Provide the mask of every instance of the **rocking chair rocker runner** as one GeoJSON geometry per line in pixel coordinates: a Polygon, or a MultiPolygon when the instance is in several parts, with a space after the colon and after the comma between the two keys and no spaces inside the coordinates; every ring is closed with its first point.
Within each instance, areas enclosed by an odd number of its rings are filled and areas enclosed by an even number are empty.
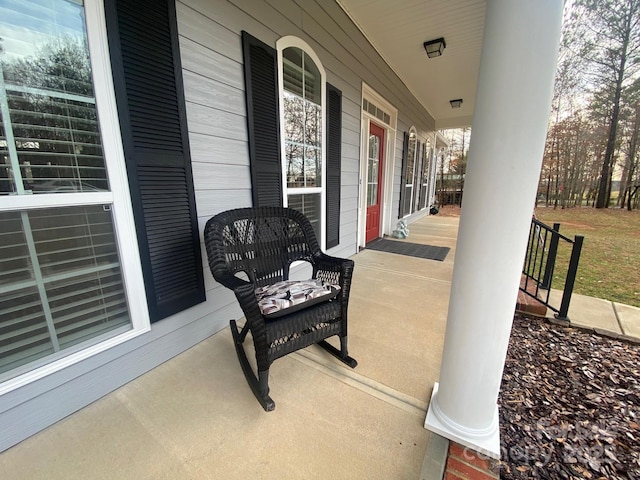
{"type": "Polygon", "coordinates": [[[354,261],[328,256],[321,251],[310,222],[302,213],[288,208],[274,207],[258,207],[232,210],[218,214],[206,223],[204,238],[211,272],[217,281],[234,292],[246,318],[244,326],[239,330],[234,319],[229,322],[238,358],[247,381],[257,399],[266,411],[274,410],[275,404],[269,396],[268,376],[271,363],[282,356],[316,343],[350,367],[355,368],[357,362],[347,354],[347,309],[354,261]],[[294,288],[289,292],[277,292],[275,305],[294,305],[275,314],[263,313],[255,290],[271,290],[265,287],[288,280],[291,263],[304,260],[312,265],[312,277],[323,291],[312,292],[308,297],[293,294],[294,288]],[[257,377],[248,361],[243,345],[249,331],[253,339],[257,366],[257,377]],[[336,334],[340,340],[340,350],[324,340],[336,334]],[[237,275],[242,272],[247,276],[248,282],[237,275]]]}

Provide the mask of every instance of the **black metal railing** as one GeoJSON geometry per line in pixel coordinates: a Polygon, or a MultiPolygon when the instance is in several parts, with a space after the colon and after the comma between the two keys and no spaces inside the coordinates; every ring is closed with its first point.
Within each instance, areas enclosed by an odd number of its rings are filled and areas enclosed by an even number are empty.
{"type": "Polygon", "coordinates": [[[584,237],[578,234],[572,239],[560,234],[560,223],[555,223],[551,227],[533,218],[531,224],[527,249],[523,270],[523,282],[519,290],[539,301],[555,312],[555,317],[562,320],[569,320],[568,315],[569,305],[571,300],[584,237]],[[562,297],[559,308],[551,304],[551,290],[554,284],[557,285],[563,281],[562,292],[562,297]],[[562,250],[562,264],[557,266],[558,254],[562,250]],[[562,271],[558,272],[559,267],[562,271]]]}

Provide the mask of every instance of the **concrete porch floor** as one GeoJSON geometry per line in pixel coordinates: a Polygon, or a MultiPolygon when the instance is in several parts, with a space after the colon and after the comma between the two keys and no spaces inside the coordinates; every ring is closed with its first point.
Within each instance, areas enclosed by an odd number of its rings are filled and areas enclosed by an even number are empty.
{"type": "Polygon", "coordinates": [[[430,434],[423,426],[431,390],[439,372],[458,224],[458,218],[433,216],[424,218],[410,226],[410,242],[452,247],[444,263],[369,250],[354,255],[356,265],[349,310],[349,350],[359,363],[355,370],[348,369],[316,346],[278,360],[271,368],[270,393],[276,404],[275,412],[265,413],[254,398],[242,374],[228,328],[87,407],[1,454],[0,469],[2,479],[325,479],[419,479],[430,434]]]}

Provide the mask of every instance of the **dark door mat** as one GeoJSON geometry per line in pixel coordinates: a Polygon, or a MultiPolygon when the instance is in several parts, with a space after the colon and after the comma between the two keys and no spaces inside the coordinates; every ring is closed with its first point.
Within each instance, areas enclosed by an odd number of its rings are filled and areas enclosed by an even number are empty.
{"type": "Polygon", "coordinates": [[[389,240],[381,238],[378,238],[366,244],[365,248],[384,252],[404,255],[433,260],[442,261],[445,259],[450,249],[449,247],[444,247],[418,244],[402,241],[389,240]]]}

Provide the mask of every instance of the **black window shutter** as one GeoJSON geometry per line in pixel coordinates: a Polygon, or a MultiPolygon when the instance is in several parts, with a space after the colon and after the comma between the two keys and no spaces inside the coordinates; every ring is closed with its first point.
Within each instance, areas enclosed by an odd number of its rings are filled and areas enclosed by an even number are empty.
{"type": "Polygon", "coordinates": [[[326,248],[331,248],[339,244],[340,234],[340,205],[341,183],[341,150],[342,124],[341,120],[342,110],[342,94],[340,90],[327,83],[326,87],[327,93],[327,117],[326,186],[326,248]]]}
{"type": "Polygon", "coordinates": [[[277,54],[273,48],[243,31],[242,36],[247,120],[252,186],[253,206],[283,206],[282,168],[280,154],[279,103],[277,54]]]}
{"type": "Polygon", "coordinates": [[[405,209],[405,205],[404,198],[406,190],[406,167],[408,154],[409,142],[409,134],[406,132],[404,132],[403,148],[402,163],[402,169],[400,185],[399,207],[399,211],[398,218],[404,217],[406,213],[405,209]]]}
{"type": "Polygon", "coordinates": [[[189,146],[174,0],[106,0],[105,7],[109,44],[119,118],[150,316],[152,322],[167,317],[205,300],[203,274],[189,146]]]}

